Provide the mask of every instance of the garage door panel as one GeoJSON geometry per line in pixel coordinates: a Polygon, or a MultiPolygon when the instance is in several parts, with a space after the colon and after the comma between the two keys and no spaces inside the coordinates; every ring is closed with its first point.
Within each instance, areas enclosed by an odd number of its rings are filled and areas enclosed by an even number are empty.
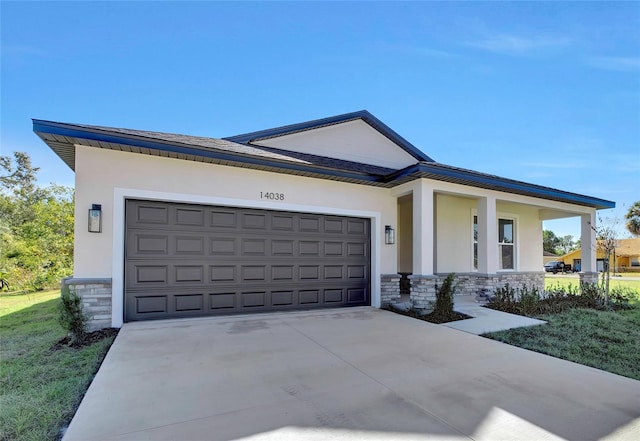
{"type": "Polygon", "coordinates": [[[234,210],[226,209],[211,209],[209,218],[211,227],[217,227],[225,229],[236,229],[237,225],[237,214],[234,210]]]}
{"type": "Polygon", "coordinates": [[[205,238],[201,236],[175,236],[175,254],[179,255],[190,256],[199,256],[204,255],[205,247],[205,238]]]}
{"type": "Polygon", "coordinates": [[[267,250],[266,239],[242,239],[242,244],[241,248],[242,252],[242,256],[267,256],[267,250]]]}
{"type": "Polygon", "coordinates": [[[205,208],[196,208],[192,207],[188,208],[176,207],[175,212],[175,225],[184,226],[197,226],[204,227],[205,223],[205,208]]]}
{"type": "Polygon", "coordinates": [[[174,267],[174,279],[176,283],[204,283],[204,265],[178,265],[174,267]]]}
{"type": "Polygon", "coordinates": [[[210,307],[209,309],[213,311],[219,310],[223,310],[236,309],[236,292],[222,292],[220,293],[213,293],[209,294],[210,307]]]}
{"type": "Polygon", "coordinates": [[[238,255],[238,250],[237,241],[235,238],[221,237],[212,237],[209,241],[210,248],[209,249],[209,254],[213,256],[233,256],[238,255]]]}
{"type": "Polygon", "coordinates": [[[203,311],[204,301],[204,294],[181,294],[173,296],[174,302],[174,309],[176,312],[187,311],[203,311]]]}
{"type": "Polygon", "coordinates": [[[369,282],[370,272],[370,244],[368,220],[336,216],[159,202],[127,201],[127,220],[125,270],[125,321],[135,320],[284,310],[291,309],[363,305],[370,304],[369,282]]]}
{"type": "Polygon", "coordinates": [[[138,204],[135,209],[134,214],[131,219],[135,225],[153,224],[169,225],[169,207],[150,203],[144,203],[142,204],[138,204]]]}

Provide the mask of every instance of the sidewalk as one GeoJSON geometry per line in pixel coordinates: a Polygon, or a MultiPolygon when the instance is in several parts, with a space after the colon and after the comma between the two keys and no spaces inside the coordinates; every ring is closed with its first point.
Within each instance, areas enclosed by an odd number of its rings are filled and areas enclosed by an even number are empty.
{"type": "Polygon", "coordinates": [[[472,317],[471,319],[456,321],[443,324],[444,326],[477,335],[490,332],[494,332],[516,328],[545,324],[545,321],[540,320],[503,312],[487,308],[478,303],[473,296],[454,296],[454,310],[472,317]]]}

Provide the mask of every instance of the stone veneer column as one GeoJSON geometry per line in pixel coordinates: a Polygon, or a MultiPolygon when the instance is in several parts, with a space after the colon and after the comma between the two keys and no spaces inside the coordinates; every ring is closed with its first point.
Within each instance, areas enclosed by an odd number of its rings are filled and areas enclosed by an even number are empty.
{"type": "Polygon", "coordinates": [[[400,274],[381,274],[381,283],[380,287],[381,291],[381,306],[385,306],[400,298],[400,274]]]}
{"type": "Polygon", "coordinates": [[[62,287],[67,286],[78,294],[82,300],[85,312],[90,316],[88,327],[88,331],[93,331],[111,327],[112,319],[112,280],[109,278],[100,278],[90,279],[69,277],[62,280],[62,287]]]}

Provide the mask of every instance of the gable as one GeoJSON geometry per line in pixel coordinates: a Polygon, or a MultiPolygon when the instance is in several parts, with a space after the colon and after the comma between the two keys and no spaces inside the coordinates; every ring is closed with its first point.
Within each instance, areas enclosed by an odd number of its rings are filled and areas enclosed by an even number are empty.
{"type": "Polygon", "coordinates": [[[395,169],[401,169],[417,163],[417,159],[361,119],[357,119],[337,124],[269,138],[252,141],[251,144],[288,150],[340,159],[395,169]]]}

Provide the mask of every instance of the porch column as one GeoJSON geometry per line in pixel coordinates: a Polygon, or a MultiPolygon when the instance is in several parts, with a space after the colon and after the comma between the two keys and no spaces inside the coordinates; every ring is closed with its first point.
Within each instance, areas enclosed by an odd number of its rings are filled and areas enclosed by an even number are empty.
{"type": "Polygon", "coordinates": [[[433,275],[434,269],[434,229],[433,221],[434,215],[433,188],[425,182],[421,180],[416,186],[413,191],[413,274],[428,276],[433,275]]]}
{"type": "Polygon", "coordinates": [[[581,215],[581,273],[595,273],[597,269],[596,264],[596,234],[594,228],[596,225],[596,213],[594,211],[590,213],[581,215]]]}
{"type": "Polygon", "coordinates": [[[492,196],[488,196],[478,200],[477,208],[478,216],[478,273],[483,274],[496,274],[498,269],[498,247],[497,226],[496,203],[496,198],[492,196]]]}

